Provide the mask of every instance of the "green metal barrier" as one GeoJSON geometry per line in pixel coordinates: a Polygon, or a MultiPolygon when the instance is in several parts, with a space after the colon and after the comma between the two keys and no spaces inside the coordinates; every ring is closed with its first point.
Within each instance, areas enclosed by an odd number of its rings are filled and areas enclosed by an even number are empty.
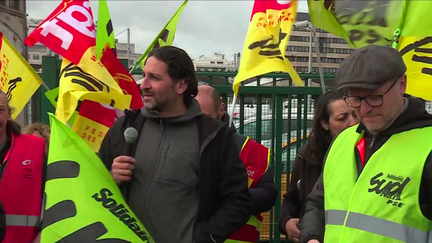
{"type": "MultiPolygon", "coordinates": [[[[288,86],[277,86],[280,79],[287,79],[287,74],[275,73],[261,76],[256,79],[256,86],[249,86],[242,84],[239,93],[238,101],[239,100],[238,108],[239,114],[235,125],[240,133],[247,135],[271,149],[272,153],[270,166],[275,172],[274,178],[278,189],[278,199],[273,209],[269,212],[264,214],[264,219],[261,231],[260,242],[272,242],[270,243],[288,242],[285,236],[280,234],[279,227],[280,206],[282,201],[282,196],[286,191],[289,184],[290,174],[298,149],[305,144],[308,135],[312,126],[313,113],[315,108],[316,101],[322,93],[321,87],[292,87],[292,83],[288,79],[288,86]],[[273,80],[265,86],[259,86],[264,78],[269,78],[273,80]],[[246,110],[252,103],[255,108],[254,114],[249,114],[246,110]],[[269,106],[267,111],[262,108],[269,106]],[[249,125],[255,123],[254,127],[249,125]]],[[[229,79],[235,77],[236,72],[197,72],[198,79],[202,81],[202,77],[206,77],[208,84],[216,88],[220,93],[227,106],[231,105],[233,92],[229,79]],[[224,83],[222,85],[221,80],[215,79],[223,79],[224,83]]],[[[320,76],[316,74],[299,74],[303,78],[309,78],[316,79],[320,76]]],[[[334,79],[334,75],[326,75],[326,79],[334,79]]]]}
{"type": "MultiPolygon", "coordinates": [[[[266,242],[277,243],[286,241],[285,237],[280,234],[278,222],[280,214],[281,197],[286,191],[289,184],[290,174],[297,151],[305,143],[311,128],[314,108],[317,100],[322,93],[321,87],[293,87],[289,75],[281,73],[272,73],[255,78],[256,86],[248,86],[242,83],[239,94],[238,114],[234,120],[239,132],[246,135],[270,148],[272,152],[270,167],[275,171],[274,179],[280,195],[274,208],[269,212],[264,214],[264,220],[261,232],[260,242],[266,242]],[[287,82],[288,86],[278,86],[281,82],[287,82]]],[[[216,88],[221,94],[223,100],[227,106],[231,106],[233,93],[230,81],[236,76],[237,72],[198,71],[196,73],[199,80],[216,88]]],[[[43,66],[42,77],[44,81],[51,88],[58,86],[58,78],[61,62],[54,57],[43,57],[43,66]]],[[[53,112],[54,109],[41,91],[40,110],[39,116],[41,122],[48,122],[47,112],[53,112]]],[[[319,74],[299,74],[302,79],[312,78],[316,82],[319,78],[319,74]]],[[[325,74],[326,83],[331,84],[335,74],[325,74]]],[[[138,75],[142,74],[142,70],[138,69],[132,73],[138,75]]]]}
{"type": "MultiPolygon", "coordinates": [[[[61,66],[61,62],[58,58],[54,57],[46,56],[42,56],[42,72],[40,76],[49,89],[53,89],[58,87],[59,81],[59,75],[61,66]]],[[[45,124],[49,124],[49,120],[48,113],[55,113],[55,108],[46,97],[45,94],[46,90],[42,85],[37,91],[39,99],[38,105],[39,111],[37,118],[41,122],[45,124]]]]}

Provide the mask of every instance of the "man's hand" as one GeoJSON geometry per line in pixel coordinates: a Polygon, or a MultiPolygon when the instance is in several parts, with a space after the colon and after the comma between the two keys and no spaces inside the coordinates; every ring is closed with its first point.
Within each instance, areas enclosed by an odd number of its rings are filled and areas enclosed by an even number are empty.
{"type": "Polygon", "coordinates": [[[308,243],[321,243],[317,240],[309,240],[308,243]]]}
{"type": "Polygon", "coordinates": [[[117,184],[121,184],[123,182],[127,182],[131,180],[132,172],[134,168],[135,159],[129,156],[119,156],[114,159],[112,166],[111,173],[111,175],[117,184]]]}
{"type": "Polygon", "coordinates": [[[300,231],[297,227],[297,223],[299,222],[299,218],[293,218],[289,220],[288,221],[285,226],[286,231],[289,239],[294,242],[297,243],[299,242],[300,232],[300,231]]]}

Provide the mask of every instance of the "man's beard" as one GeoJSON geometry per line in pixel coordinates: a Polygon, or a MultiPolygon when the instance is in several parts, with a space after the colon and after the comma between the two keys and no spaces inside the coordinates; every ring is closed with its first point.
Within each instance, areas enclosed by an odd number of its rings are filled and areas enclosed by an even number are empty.
{"type": "Polygon", "coordinates": [[[169,102],[168,100],[161,100],[157,98],[155,97],[157,96],[153,96],[153,101],[146,104],[146,102],[144,102],[144,107],[145,109],[154,111],[159,112],[164,111],[167,106],[169,102]]]}

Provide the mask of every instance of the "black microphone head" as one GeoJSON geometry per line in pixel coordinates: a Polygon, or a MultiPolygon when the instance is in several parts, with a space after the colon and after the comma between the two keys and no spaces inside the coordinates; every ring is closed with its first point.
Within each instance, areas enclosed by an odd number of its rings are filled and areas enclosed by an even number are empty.
{"type": "Polygon", "coordinates": [[[137,140],[138,136],[138,133],[136,129],[132,127],[128,127],[124,132],[124,137],[126,142],[129,143],[133,143],[137,140]]]}

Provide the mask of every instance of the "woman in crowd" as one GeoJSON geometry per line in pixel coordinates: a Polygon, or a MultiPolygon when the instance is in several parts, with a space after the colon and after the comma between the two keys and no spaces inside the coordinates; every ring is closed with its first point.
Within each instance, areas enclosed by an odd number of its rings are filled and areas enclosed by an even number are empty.
{"type": "Polygon", "coordinates": [[[27,125],[23,130],[23,134],[32,135],[42,138],[45,140],[45,152],[47,156],[48,154],[49,147],[50,133],[50,127],[47,125],[40,123],[34,123],[27,125]]]}
{"type": "Polygon", "coordinates": [[[304,212],[304,206],[306,197],[311,191],[322,171],[323,167],[323,160],[333,138],[345,129],[358,123],[358,119],[353,110],[345,102],[343,98],[344,92],[340,91],[329,91],[319,99],[315,112],[312,131],[308,143],[299,149],[294,166],[289,188],[284,196],[284,200],[281,208],[280,229],[283,234],[288,235],[289,239],[295,242],[299,242],[300,228],[300,220],[304,212]]]}

